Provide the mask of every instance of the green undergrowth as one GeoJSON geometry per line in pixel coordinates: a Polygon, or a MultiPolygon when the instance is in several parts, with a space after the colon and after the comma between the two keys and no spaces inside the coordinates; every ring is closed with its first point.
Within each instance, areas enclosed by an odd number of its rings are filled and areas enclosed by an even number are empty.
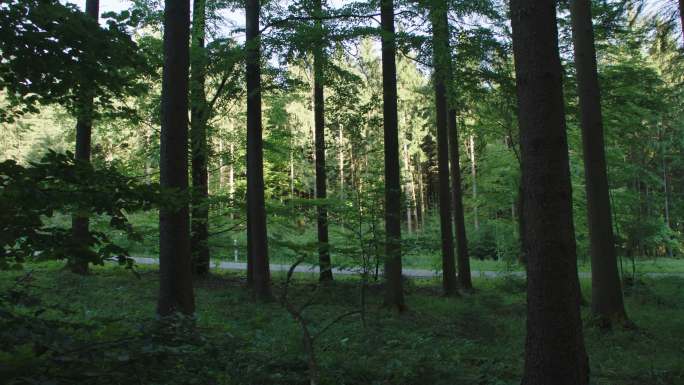
{"type": "MultiPolygon", "coordinates": [[[[195,320],[179,319],[162,322],[154,319],[158,282],[157,272],[151,267],[139,267],[138,275],[118,266],[97,267],[87,277],[73,276],[56,263],[28,264],[23,271],[0,272],[0,305],[0,378],[12,384],[309,384],[307,361],[300,327],[277,300],[270,303],[253,302],[246,288],[242,274],[222,272],[195,282],[197,309],[195,320]]],[[[439,282],[431,280],[406,281],[408,311],[400,315],[382,307],[381,285],[370,282],[366,290],[365,326],[359,313],[345,318],[326,329],[314,343],[322,384],[518,384],[521,378],[525,325],[525,283],[519,278],[510,275],[498,279],[475,279],[476,293],[449,299],[441,296],[439,282]]],[[[638,328],[606,332],[589,327],[584,332],[590,358],[593,384],[684,384],[684,348],[684,278],[664,277],[656,279],[643,278],[626,285],[627,310],[638,328]]],[[[320,287],[307,275],[295,275],[288,298],[296,306],[316,297],[304,313],[313,334],[341,314],[360,309],[360,281],[355,277],[341,277],[332,284],[320,287]]],[[[277,272],[273,278],[276,298],[282,293],[284,276],[277,272]]],[[[583,293],[590,296],[589,282],[583,281],[583,293]]],[[[583,309],[588,323],[587,308],[583,309]]]]}
{"type": "MultiPolygon", "coordinates": [[[[158,216],[154,213],[135,212],[127,215],[139,238],[134,240],[129,239],[124,232],[112,230],[108,225],[109,218],[93,216],[92,221],[94,228],[107,234],[119,245],[126,249],[133,257],[155,257],[159,255],[158,216]]],[[[291,265],[300,255],[290,247],[282,244],[297,245],[301,248],[311,247],[316,241],[318,234],[314,223],[301,226],[293,226],[289,221],[285,224],[276,221],[269,224],[269,246],[271,263],[291,265]]],[[[402,260],[404,268],[440,271],[442,261],[438,227],[433,226],[421,231],[403,233],[402,260]]],[[[246,233],[238,221],[228,221],[228,224],[210,226],[209,245],[213,261],[231,261],[246,262],[246,233]]],[[[493,271],[497,272],[524,271],[524,266],[517,261],[519,251],[511,249],[512,244],[508,244],[508,249],[484,248],[477,245],[482,242],[475,234],[469,234],[470,262],[472,271],[493,271]]],[[[684,275],[684,258],[651,258],[642,257],[633,259],[623,258],[620,263],[624,276],[637,276],[649,273],[670,273],[684,275]]],[[[346,268],[355,268],[362,264],[355,251],[351,256],[345,248],[356,247],[357,242],[351,234],[335,224],[330,225],[330,250],[334,265],[346,268]]],[[[50,221],[62,226],[66,229],[71,227],[71,216],[57,215],[50,221]]],[[[591,271],[590,257],[584,255],[579,258],[578,268],[582,272],[587,273],[591,271]]],[[[373,270],[377,260],[371,255],[370,263],[373,270]]]]}

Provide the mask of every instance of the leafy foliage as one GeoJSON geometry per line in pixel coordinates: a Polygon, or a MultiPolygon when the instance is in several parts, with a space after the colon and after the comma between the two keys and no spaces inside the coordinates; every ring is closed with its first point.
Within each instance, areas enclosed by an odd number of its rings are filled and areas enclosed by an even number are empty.
{"type": "Polygon", "coordinates": [[[150,210],[161,202],[158,186],[139,185],[135,180],[122,175],[112,168],[96,169],[89,163],[74,161],[72,153],[60,154],[49,151],[41,161],[22,166],[11,160],[0,163],[0,220],[2,224],[0,230],[0,268],[14,267],[27,260],[40,259],[70,259],[82,254],[88,263],[101,264],[107,259],[116,258],[122,263],[131,263],[126,251],[112,242],[104,232],[92,232],[89,240],[85,244],[73,238],[70,231],[59,226],[46,224],[46,219],[59,214],[74,213],[78,210],[91,214],[108,216],[111,228],[124,231],[132,238],[135,234],[126,216],[128,212],[139,210],[150,210]]]}
{"type": "Polygon", "coordinates": [[[124,96],[139,93],[144,89],[138,81],[140,75],[148,71],[147,63],[138,52],[138,48],[126,30],[130,18],[136,16],[128,13],[108,20],[106,28],[101,28],[98,23],[80,11],[73,5],[63,5],[57,0],[11,0],[0,5],[0,27],[4,37],[0,41],[0,90],[6,90],[10,108],[0,110],[0,122],[13,121],[16,117],[29,113],[37,113],[39,105],[57,103],[75,112],[81,107],[80,94],[85,87],[96,96],[96,106],[110,110],[116,110],[113,100],[124,96]]]}

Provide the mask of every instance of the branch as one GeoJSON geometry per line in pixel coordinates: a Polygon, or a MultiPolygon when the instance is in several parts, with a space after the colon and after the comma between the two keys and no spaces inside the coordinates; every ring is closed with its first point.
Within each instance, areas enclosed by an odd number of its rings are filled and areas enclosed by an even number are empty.
{"type": "Polygon", "coordinates": [[[353,311],[351,311],[340,315],[334,319],[330,322],[328,324],[312,337],[312,340],[314,340],[320,336],[331,327],[338,322],[347,317],[353,315],[357,314],[361,314],[361,311],[357,310],[353,311]]]}
{"type": "Polygon", "coordinates": [[[235,230],[239,227],[243,225],[244,221],[241,221],[226,229],[216,232],[210,233],[209,236],[214,236],[228,232],[234,231],[235,230]]]}
{"type": "Polygon", "coordinates": [[[217,89],[215,94],[207,105],[207,109],[206,110],[208,116],[208,112],[213,110],[214,106],[225,86],[229,78],[230,78],[231,72],[228,72],[228,73],[224,75],[218,88],[217,89]]]}
{"type": "MultiPolygon", "coordinates": [[[[261,34],[270,28],[285,24],[292,21],[320,21],[327,20],[350,19],[373,19],[382,15],[380,13],[368,14],[344,13],[342,14],[337,14],[317,16],[307,15],[309,16],[291,16],[281,19],[275,19],[264,26],[260,31],[261,34]]],[[[404,10],[394,14],[394,16],[398,16],[409,13],[410,14],[415,14],[415,12],[408,10],[404,10]]]]}

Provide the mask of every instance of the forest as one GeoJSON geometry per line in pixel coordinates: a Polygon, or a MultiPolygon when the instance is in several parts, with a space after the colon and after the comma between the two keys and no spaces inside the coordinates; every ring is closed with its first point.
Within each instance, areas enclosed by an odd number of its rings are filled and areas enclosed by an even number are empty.
{"type": "Polygon", "coordinates": [[[684,0],[72,0],[2,0],[0,10],[0,384],[255,384],[303,384],[684,385],[684,107],[684,0]]]}

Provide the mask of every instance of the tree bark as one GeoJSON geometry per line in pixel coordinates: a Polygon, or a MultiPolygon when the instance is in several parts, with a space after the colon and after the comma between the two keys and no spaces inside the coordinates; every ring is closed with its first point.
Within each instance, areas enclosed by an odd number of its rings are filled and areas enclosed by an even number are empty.
{"type": "MultiPolygon", "coordinates": [[[[325,59],[324,54],[322,37],[323,26],[321,20],[316,20],[316,27],[319,31],[320,40],[315,43],[313,56],[314,60],[313,64],[314,70],[314,97],[315,143],[316,198],[320,200],[325,200],[327,196],[326,165],[325,154],[325,145],[324,86],[325,82],[324,69],[324,63],[325,59]]],[[[319,277],[320,281],[331,281],[333,278],[331,267],[331,260],[329,250],[329,240],[327,210],[326,206],[319,203],[317,206],[317,228],[320,275],[319,277]]],[[[318,16],[322,15],[322,4],[321,0],[314,0],[314,15],[318,16]]]]}
{"type": "MultiPolygon", "coordinates": [[[[670,210],[669,184],[668,177],[668,172],[665,153],[665,144],[663,143],[661,153],[661,161],[663,177],[663,186],[664,208],[664,217],[666,226],[669,231],[671,229],[670,210]]],[[[666,246],[667,257],[672,258],[673,256],[673,251],[668,242],[666,246]]],[[[663,141],[666,139],[663,136],[663,141]]]]}
{"type": "Polygon", "coordinates": [[[339,127],[338,153],[339,165],[338,164],[339,173],[339,198],[344,200],[345,194],[345,188],[344,183],[345,185],[344,162],[345,162],[344,157],[343,134],[343,129],[341,124],[339,127]]]}
{"type": "Polygon", "coordinates": [[[448,40],[448,24],[445,25],[447,9],[446,1],[440,0],[431,2],[430,15],[433,33],[433,55],[435,102],[436,111],[439,194],[439,209],[441,236],[443,283],[443,288],[445,295],[457,294],[458,288],[456,277],[456,271],[452,230],[451,201],[449,178],[449,146],[447,106],[447,90],[446,85],[449,78],[449,66],[450,56],[448,40]]]}
{"type": "Polygon", "coordinates": [[[472,187],[473,209],[473,221],[475,231],[479,230],[478,206],[477,201],[477,170],[476,161],[475,146],[474,135],[469,135],[469,149],[471,172],[472,187]]]}
{"type": "Polygon", "coordinates": [[[406,199],[406,211],[407,227],[407,231],[410,235],[413,231],[412,216],[411,195],[412,187],[412,174],[409,160],[409,156],[407,143],[404,143],[403,147],[404,159],[404,167],[406,171],[408,178],[407,184],[404,188],[406,199]]]}
{"type": "Polygon", "coordinates": [[[419,162],[417,156],[415,163],[419,166],[417,167],[418,177],[418,185],[420,201],[416,208],[417,218],[417,222],[419,219],[421,229],[425,228],[426,207],[425,189],[423,181],[424,176],[422,172],[422,168],[419,162]]]}
{"type": "Polygon", "coordinates": [[[450,142],[449,146],[450,152],[452,188],[453,206],[453,215],[457,245],[457,255],[458,281],[461,288],[465,290],[472,290],[472,284],[470,264],[463,205],[462,194],[460,160],[456,111],[452,108],[449,112],[449,136],[450,142]]]}
{"type": "Polygon", "coordinates": [[[556,13],[556,2],[551,0],[512,0],[510,5],[519,112],[520,139],[525,200],[524,211],[528,244],[527,291],[527,331],[523,385],[586,385],[589,378],[588,358],[585,350],[580,312],[580,296],[575,244],[568,150],[562,89],[562,72],[559,55],[556,13]]]}
{"type": "Polygon", "coordinates": [[[386,233],[385,256],[385,276],[386,284],[384,301],[386,306],[394,307],[400,311],[405,310],[402,276],[401,241],[401,198],[399,152],[397,99],[396,62],[396,47],[394,23],[394,7],[393,0],[381,0],[381,36],[382,58],[383,108],[385,165],[385,227],[386,233]]]}
{"type": "Polygon", "coordinates": [[[247,189],[248,243],[249,250],[248,263],[252,265],[251,271],[252,277],[252,289],[257,299],[264,300],[271,300],[270,274],[264,189],[263,166],[262,114],[261,107],[260,41],[259,22],[260,7],[259,0],[246,0],[246,67],[247,89],[247,189]]]}
{"type": "MultiPolygon", "coordinates": [[[[81,88],[79,96],[79,105],[77,113],[75,159],[77,163],[90,163],[91,157],[91,144],[93,117],[94,113],[93,92],[88,80],[84,78],[81,84],[81,88]]],[[[76,255],[72,256],[67,262],[67,266],[71,272],[82,275],[88,274],[89,270],[88,250],[90,247],[89,214],[80,210],[72,216],[72,234],[74,241],[77,246],[76,255]]],[[[90,17],[97,21],[99,18],[99,0],[86,0],[85,13],[90,17]]]]}
{"type": "Polygon", "coordinates": [[[680,24],[682,31],[682,37],[684,42],[684,0],[679,0],[679,9],[680,19],[681,24],[680,24]]]}
{"type": "Polygon", "coordinates": [[[191,74],[190,96],[191,102],[191,129],[192,181],[191,249],[193,261],[193,273],[200,276],[208,274],[210,266],[210,255],[208,243],[209,232],[208,227],[209,216],[208,199],[208,158],[207,125],[208,115],[205,85],[207,61],[205,47],[206,13],[206,0],[194,0],[193,5],[192,39],[191,74]]]}
{"type": "Polygon", "coordinates": [[[220,135],[221,135],[219,130],[219,134],[218,145],[219,149],[218,150],[220,155],[219,158],[219,170],[218,191],[222,191],[225,185],[225,169],[226,165],[225,161],[226,157],[224,153],[225,151],[223,139],[220,135]]]}
{"type": "Polygon", "coordinates": [[[592,271],[592,299],[591,307],[593,315],[598,318],[601,326],[608,327],[615,322],[621,323],[627,320],[617,262],[614,238],[605,152],[600,93],[591,11],[591,2],[587,0],[572,0],[570,6],[581,119],[581,128],[583,148],[588,222],[592,271]]]}
{"type": "MultiPolygon", "coordinates": [[[[164,15],[164,64],[162,86],[162,117],[160,155],[160,183],[163,188],[184,194],[188,192],[188,94],[190,7],[189,0],[166,0],[164,15]]],[[[195,308],[192,280],[189,230],[189,213],[187,201],[171,206],[160,207],[160,287],[157,314],[161,316],[168,316],[176,312],[193,315],[195,308]]]]}
{"type": "Polygon", "coordinates": [[[459,284],[463,290],[472,290],[472,284],[468,246],[465,223],[462,193],[462,182],[460,166],[460,159],[458,138],[459,138],[457,121],[456,108],[454,97],[456,93],[454,89],[453,68],[449,38],[448,9],[448,5],[445,5],[446,12],[444,12],[440,15],[445,35],[444,39],[447,49],[446,60],[448,104],[448,133],[451,171],[453,215],[457,245],[457,252],[458,264],[457,262],[459,284]]]}

